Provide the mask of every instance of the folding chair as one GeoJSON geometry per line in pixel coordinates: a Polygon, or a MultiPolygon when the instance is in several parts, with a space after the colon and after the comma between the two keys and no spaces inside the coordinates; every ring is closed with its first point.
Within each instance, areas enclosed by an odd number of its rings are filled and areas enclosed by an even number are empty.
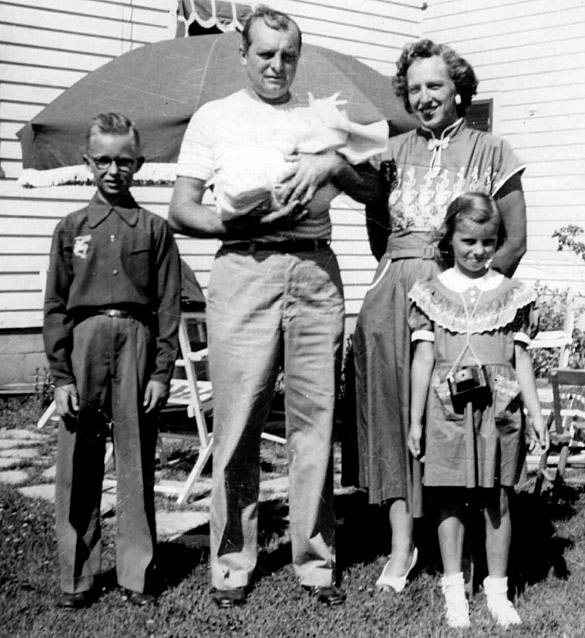
{"type": "MultiPolygon", "coordinates": [[[[211,382],[198,379],[197,364],[207,361],[208,351],[206,347],[198,350],[192,350],[189,328],[197,330],[197,342],[206,342],[205,313],[201,311],[195,312],[182,312],[179,328],[179,341],[180,357],[175,363],[175,370],[184,368],[185,378],[172,378],[167,406],[186,406],[188,416],[195,419],[199,446],[199,450],[196,462],[184,482],[167,483],[155,485],[155,491],[177,496],[177,503],[182,504],[187,500],[211,455],[213,448],[213,433],[209,431],[206,419],[213,412],[213,395],[211,382]]],[[[194,434],[166,432],[160,432],[160,438],[180,439],[193,438],[194,434]]],[[[266,432],[261,434],[263,439],[282,444],[286,444],[285,438],[266,432]]]]}
{"type": "Polygon", "coordinates": [[[552,482],[552,495],[553,499],[557,498],[559,489],[565,480],[564,476],[567,466],[580,467],[585,467],[585,440],[579,438],[578,434],[585,430],[585,370],[555,369],[549,374],[552,387],[553,405],[547,422],[550,432],[551,446],[541,457],[534,493],[539,494],[545,478],[552,482]],[[556,472],[553,478],[548,471],[549,466],[556,466],[556,472]],[[563,386],[568,389],[564,392],[560,391],[563,386]]]}
{"type": "MultiPolygon", "coordinates": [[[[167,484],[155,485],[155,491],[167,494],[176,495],[178,504],[184,503],[188,497],[211,455],[213,442],[213,436],[208,429],[206,417],[212,413],[213,407],[212,390],[211,381],[198,380],[197,367],[198,363],[207,361],[208,351],[206,347],[193,351],[189,334],[189,327],[195,325],[199,342],[205,342],[205,312],[182,312],[178,332],[180,356],[175,363],[175,371],[183,369],[185,378],[172,378],[167,406],[185,406],[187,410],[187,415],[195,420],[197,434],[199,442],[199,450],[196,462],[185,481],[177,484],[167,484]]],[[[161,432],[159,436],[163,440],[167,438],[192,438],[193,434],[179,434],[171,432],[161,432]]]]}

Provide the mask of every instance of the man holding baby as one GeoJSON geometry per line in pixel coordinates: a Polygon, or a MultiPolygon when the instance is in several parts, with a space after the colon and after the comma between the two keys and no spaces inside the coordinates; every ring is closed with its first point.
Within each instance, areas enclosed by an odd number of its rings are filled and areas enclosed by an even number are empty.
{"type": "Polygon", "coordinates": [[[223,99],[205,104],[194,114],[183,140],[168,223],[175,231],[197,237],[219,238],[223,243],[214,260],[209,286],[207,314],[211,379],[214,387],[214,432],[213,481],[210,525],[212,597],[221,609],[244,603],[251,585],[257,557],[257,531],[260,435],[270,408],[279,364],[284,366],[286,425],[289,450],[289,493],[291,541],[294,568],[301,585],[320,602],[329,605],[343,604],[346,594],[335,585],[334,525],[331,448],[336,382],[343,339],[344,303],[337,259],[329,246],[331,231],[329,204],[335,186],[361,202],[376,197],[377,179],[353,168],[350,160],[338,152],[328,150],[315,154],[299,154],[291,121],[299,104],[290,92],[301,50],[301,31],[289,16],[260,5],[250,15],[242,32],[241,58],[250,86],[223,99]],[[263,154],[274,152],[286,169],[267,197],[251,186],[241,194],[229,184],[231,174],[245,181],[263,154]],[[214,184],[215,207],[202,205],[203,194],[210,182],[214,184]]]}

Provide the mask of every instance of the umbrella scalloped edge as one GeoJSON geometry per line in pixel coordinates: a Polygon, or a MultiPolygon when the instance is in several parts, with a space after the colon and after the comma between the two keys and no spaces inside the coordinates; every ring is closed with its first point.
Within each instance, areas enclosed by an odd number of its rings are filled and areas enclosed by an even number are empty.
{"type": "MultiPolygon", "coordinates": [[[[76,165],[44,170],[30,169],[24,169],[18,179],[18,183],[21,187],[30,188],[37,188],[67,185],[87,185],[93,182],[91,175],[85,165],[76,165]]],[[[134,175],[134,184],[157,184],[174,182],[177,175],[177,165],[173,163],[147,163],[134,175]]]]}

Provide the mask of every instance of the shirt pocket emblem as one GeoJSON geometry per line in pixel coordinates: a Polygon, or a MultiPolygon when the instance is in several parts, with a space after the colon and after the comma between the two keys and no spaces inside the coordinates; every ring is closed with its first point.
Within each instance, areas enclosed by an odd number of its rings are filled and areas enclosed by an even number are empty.
{"type": "Polygon", "coordinates": [[[78,257],[86,260],[89,248],[89,244],[91,240],[91,235],[84,235],[80,236],[75,236],[74,241],[73,254],[78,257]]]}

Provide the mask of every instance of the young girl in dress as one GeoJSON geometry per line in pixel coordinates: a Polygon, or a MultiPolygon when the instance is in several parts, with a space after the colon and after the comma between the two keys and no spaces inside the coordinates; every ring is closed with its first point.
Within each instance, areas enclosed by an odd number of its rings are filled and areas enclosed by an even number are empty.
{"type": "Polygon", "coordinates": [[[448,269],[430,281],[418,282],[410,291],[411,309],[410,322],[414,352],[411,371],[412,380],[409,448],[414,457],[425,459],[424,486],[432,489],[439,506],[438,536],[444,572],[441,582],[448,626],[465,627],[470,624],[461,565],[464,530],[463,511],[468,489],[476,489],[484,512],[488,576],[483,580],[488,610],[499,626],[518,624],[522,621],[507,594],[507,570],[511,533],[509,495],[518,479],[524,459],[525,445],[523,407],[527,408],[531,429],[531,449],[548,447],[548,434],[541,415],[532,366],[526,347],[535,331],[531,321],[535,293],[521,283],[507,278],[488,267],[499,245],[501,222],[498,210],[490,196],[479,193],[466,193],[456,198],[448,207],[439,248],[448,269]]]}

